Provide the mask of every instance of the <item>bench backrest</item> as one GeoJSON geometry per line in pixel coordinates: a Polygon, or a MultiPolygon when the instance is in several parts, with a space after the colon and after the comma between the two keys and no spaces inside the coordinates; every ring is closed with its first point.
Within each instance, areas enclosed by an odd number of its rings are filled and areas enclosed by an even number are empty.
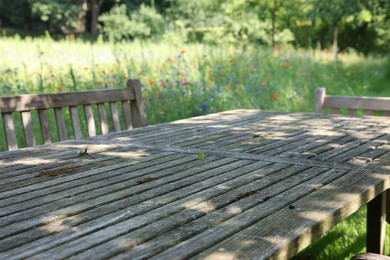
{"type": "Polygon", "coordinates": [[[21,123],[26,146],[35,146],[35,141],[33,127],[33,121],[32,112],[37,111],[42,139],[44,144],[50,144],[52,141],[51,135],[58,135],[56,139],[60,141],[68,140],[68,132],[72,132],[75,139],[83,138],[81,121],[86,125],[88,136],[95,136],[97,132],[94,115],[94,111],[96,111],[96,117],[100,122],[100,129],[102,134],[107,134],[110,130],[109,122],[112,122],[112,129],[115,131],[122,131],[119,117],[124,118],[125,129],[130,129],[134,127],[141,127],[146,125],[146,117],[141,89],[139,80],[128,80],[126,88],[109,89],[45,94],[30,94],[7,97],[0,97],[0,113],[2,116],[8,150],[13,150],[18,149],[18,144],[16,134],[16,127],[21,124],[14,121],[15,113],[20,113],[21,123]],[[69,108],[69,112],[72,129],[66,125],[64,117],[67,108],[69,108]],[[52,109],[54,111],[54,126],[49,124],[53,119],[49,120],[48,111],[52,109]],[[109,108],[111,118],[107,117],[106,106],[111,107],[109,108]],[[83,115],[80,121],[79,110],[83,115]],[[50,131],[56,128],[58,131],[50,131]]]}
{"type": "Polygon", "coordinates": [[[334,96],[326,95],[326,88],[319,88],[316,90],[315,103],[315,113],[323,113],[324,108],[330,108],[332,114],[340,114],[340,109],[347,109],[349,115],[356,115],[356,111],[363,110],[365,115],[373,115],[373,112],[378,111],[383,112],[383,116],[390,116],[390,98],[386,97],[374,97],[352,96],[334,96]]]}

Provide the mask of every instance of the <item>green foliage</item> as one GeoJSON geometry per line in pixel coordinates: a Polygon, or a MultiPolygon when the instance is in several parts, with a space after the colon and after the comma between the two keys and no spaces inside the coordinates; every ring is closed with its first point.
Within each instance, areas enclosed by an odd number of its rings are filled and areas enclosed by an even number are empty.
{"type": "MultiPolygon", "coordinates": [[[[184,42],[199,42],[209,44],[221,44],[232,43],[240,45],[251,43],[258,43],[269,46],[274,45],[282,46],[292,44],[296,47],[307,47],[312,48],[318,46],[329,49],[333,42],[334,32],[338,30],[338,46],[341,51],[351,48],[366,54],[373,52],[389,52],[390,45],[390,0],[374,0],[366,1],[344,0],[292,0],[286,1],[276,0],[133,0],[98,0],[103,4],[100,9],[100,21],[101,31],[105,37],[116,41],[145,39],[164,40],[184,42]]],[[[87,10],[83,9],[81,0],[19,0],[17,1],[0,1],[0,25],[33,31],[44,27],[52,33],[60,32],[59,27],[64,26],[72,28],[85,28],[91,31],[97,21],[92,20],[92,9],[90,0],[87,10]]]]}
{"type": "Polygon", "coordinates": [[[57,30],[62,26],[60,25],[65,25],[77,28],[79,25],[79,18],[81,15],[81,10],[78,5],[74,5],[70,0],[58,0],[54,1],[48,0],[28,0],[31,6],[31,11],[32,17],[39,18],[43,22],[47,24],[50,29],[57,30]]]}
{"type": "Polygon", "coordinates": [[[133,39],[137,38],[139,39],[156,38],[160,36],[164,33],[164,19],[156,10],[142,4],[140,8],[129,15],[128,10],[126,5],[122,4],[123,5],[117,5],[112,8],[109,13],[100,16],[99,21],[103,22],[102,32],[111,39],[118,41],[124,39],[133,39]]]}
{"type": "Polygon", "coordinates": [[[197,157],[197,160],[201,160],[204,159],[205,156],[203,152],[201,151],[200,151],[197,157]]]}
{"type": "Polygon", "coordinates": [[[25,0],[21,0],[17,1],[0,1],[0,27],[3,20],[5,23],[9,22],[10,24],[20,28],[23,28],[31,15],[29,3],[25,0]],[[25,15],[20,15],[23,14],[25,15]]]}

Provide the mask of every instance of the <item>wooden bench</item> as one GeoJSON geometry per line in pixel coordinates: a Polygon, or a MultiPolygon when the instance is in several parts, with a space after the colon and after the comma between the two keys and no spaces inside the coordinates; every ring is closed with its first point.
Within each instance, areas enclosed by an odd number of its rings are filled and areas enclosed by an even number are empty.
{"type": "MultiPolygon", "coordinates": [[[[365,115],[373,115],[377,112],[382,113],[383,116],[390,116],[390,98],[386,97],[374,97],[352,96],[336,96],[326,95],[326,88],[317,88],[315,96],[315,113],[324,113],[325,108],[329,108],[332,114],[341,114],[342,109],[346,109],[349,115],[359,115],[359,112],[365,115]]],[[[354,259],[390,259],[390,258],[380,256],[373,254],[365,254],[354,257],[354,259]]],[[[386,219],[387,223],[390,223],[390,190],[387,190],[386,195],[387,199],[386,208],[386,219]]]]}
{"type": "Polygon", "coordinates": [[[355,115],[359,110],[364,112],[365,115],[373,115],[375,111],[382,112],[384,116],[390,116],[390,98],[384,97],[374,97],[352,96],[334,96],[326,95],[326,88],[319,88],[316,90],[315,101],[315,113],[323,113],[325,108],[330,108],[332,114],[340,114],[341,109],[347,109],[349,115],[355,115]]]}
{"type": "Polygon", "coordinates": [[[44,144],[48,144],[52,143],[52,136],[57,134],[57,140],[62,141],[70,139],[67,133],[71,133],[75,139],[79,139],[83,137],[82,122],[86,125],[88,136],[94,136],[98,133],[95,123],[95,116],[100,122],[100,133],[105,134],[110,131],[110,126],[113,131],[122,131],[120,117],[124,118],[125,129],[129,129],[146,126],[146,117],[141,89],[139,80],[128,80],[126,88],[108,89],[103,89],[87,91],[70,92],[46,94],[30,94],[7,97],[0,97],[0,113],[2,117],[4,127],[8,150],[14,150],[19,148],[17,140],[16,127],[21,125],[26,147],[36,145],[33,128],[33,111],[37,111],[40,131],[42,136],[42,140],[44,144]],[[72,130],[66,123],[65,116],[65,108],[69,108],[69,112],[72,130]],[[49,123],[54,121],[49,119],[48,111],[53,109],[55,125],[49,123]],[[21,123],[14,120],[17,117],[16,113],[20,113],[21,123]],[[107,117],[106,106],[109,107],[111,118],[107,117]],[[80,117],[79,112],[85,116],[80,117]],[[50,131],[56,128],[58,131],[50,131]]]}

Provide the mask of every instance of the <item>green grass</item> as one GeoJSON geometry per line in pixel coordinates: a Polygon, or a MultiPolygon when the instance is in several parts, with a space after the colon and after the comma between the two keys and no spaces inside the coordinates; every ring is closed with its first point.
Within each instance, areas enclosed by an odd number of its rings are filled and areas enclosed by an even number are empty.
{"type": "MultiPolygon", "coordinates": [[[[365,252],[366,234],[366,207],[363,207],[348,218],[334,227],[314,243],[303,251],[297,256],[292,259],[295,260],[300,260],[309,259],[324,260],[333,259],[335,260],[342,259],[346,260],[359,253],[365,252]]],[[[390,255],[390,236],[387,235],[386,240],[385,254],[390,255]]],[[[387,234],[390,232],[390,226],[387,224],[387,234]]]]}
{"type": "MultiPolygon", "coordinates": [[[[93,44],[75,40],[57,42],[50,39],[28,39],[15,38],[0,38],[0,94],[4,96],[27,93],[41,93],[70,91],[91,89],[124,87],[127,78],[139,78],[143,85],[143,91],[149,124],[153,124],[215,112],[239,108],[253,108],[280,111],[298,111],[313,112],[315,88],[326,87],[329,94],[342,95],[390,96],[390,57],[365,57],[353,52],[341,54],[339,64],[333,64],[331,54],[318,50],[299,50],[286,48],[276,51],[260,46],[233,46],[177,45],[169,43],[156,44],[137,42],[132,43],[110,44],[99,41],[93,44]]],[[[351,255],[364,251],[365,217],[364,209],[339,225],[304,252],[299,257],[310,256],[310,259],[349,259],[351,255]]],[[[0,139],[4,140],[4,131],[0,119],[0,139]]],[[[5,142],[0,140],[0,151],[5,149],[5,142]]]]}

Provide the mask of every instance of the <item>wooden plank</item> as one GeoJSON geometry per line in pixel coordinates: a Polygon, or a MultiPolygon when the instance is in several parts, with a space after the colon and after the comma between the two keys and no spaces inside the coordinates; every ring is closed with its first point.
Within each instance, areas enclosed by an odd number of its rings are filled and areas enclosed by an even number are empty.
{"type": "Polygon", "coordinates": [[[42,137],[44,144],[50,144],[51,142],[50,129],[49,125],[49,121],[46,109],[39,109],[38,112],[39,117],[42,137]]]}
{"type": "MultiPolygon", "coordinates": [[[[185,205],[184,209],[175,214],[157,221],[152,214],[145,214],[142,216],[147,224],[146,226],[116,237],[108,242],[93,248],[93,251],[87,251],[79,255],[83,258],[88,257],[96,252],[106,258],[117,254],[126,250],[133,249],[126,255],[127,259],[135,259],[143,255],[148,258],[168,247],[174,242],[178,243],[191,236],[194,236],[212,227],[260,204],[262,200],[267,201],[279,193],[282,193],[300,182],[299,177],[304,176],[305,181],[319,174],[321,170],[314,172],[312,170],[310,175],[303,173],[301,169],[290,167],[283,171],[270,173],[269,172],[268,176],[276,174],[275,178],[270,178],[264,181],[254,178],[252,183],[248,182],[250,178],[247,181],[245,185],[232,188],[218,196],[204,200],[203,195],[201,201],[198,196],[191,201],[186,198],[186,202],[181,202],[181,208],[185,205]],[[290,176],[295,173],[297,177],[290,181],[283,181],[282,175],[290,176]],[[111,246],[119,241],[123,241],[123,247],[120,249],[111,246]],[[274,180],[279,178],[279,182],[274,180]]],[[[256,171],[251,174],[247,174],[245,177],[255,176],[260,171],[256,171]]],[[[171,207],[161,207],[160,210],[165,211],[172,210],[171,207]]],[[[215,185],[216,190],[223,185],[215,185]]]]}
{"type": "MultiPolygon", "coordinates": [[[[171,259],[175,255],[179,255],[184,258],[188,258],[197,254],[214,245],[220,241],[232,237],[236,233],[246,228],[283,208],[287,208],[291,205],[298,199],[309,194],[322,187],[336,178],[340,177],[340,173],[335,175],[333,171],[326,171],[318,176],[318,178],[306,178],[291,188],[276,194],[267,200],[263,201],[264,195],[257,197],[256,193],[253,197],[257,199],[257,202],[262,201],[253,207],[245,210],[234,216],[223,221],[214,223],[206,228],[203,226],[198,232],[193,235],[189,236],[185,239],[177,241],[164,251],[156,255],[149,259],[171,259]]],[[[314,175],[318,175],[321,169],[311,169],[305,172],[309,171],[314,175]]],[[[200,224],[203,222],[201,219],[197,222],[200,224]]],[[[247,259],[256,259],[256,257],[250,257],[247,259]]],[[[229,248],[223,246],[219,248],[229,248]]],[[[304,175],[304,172],[298,176],[304,175]]],[[[228,214],[226,211],[222,214],[228,214]]],[[[283,225],[278,228],[282,229],[283,225]]],[[[172,238],[168,238],[170,241],[172,238]]]]}
{"type": "Polygon", "coordinates": [[[386,220],[389,225],[390,223],[390,189],[387,189],[386,200],[387,201],[386,206],[386,220]]]}
{"type": "Polygon", "coordinates": [[[8,149],[10,151],[18,149],[18,147],[16,139],[15,127],[12,116],[12,113],[2,113],[3,123],[4,126],[7,143],[8,149]]]}
{"type": "MultiPolygon", "coordinates": [[[[202,237],[202,248],[210,247],[197,257],[214,257],[220,259],[218,253],[222,247],[229,256],[243,256],[252,259],[260,256],[265,259],[287,259],[306,247],[312,242],[343,219],[353,213],[388,187],[388,180],[390,172],[383,167],[388,165],[390,154],[386,154],[376,161],[369,167],[363,167],[343,175],[335,181],[292,203],[293,207],[286,207],[249,226],[245,229],[230,235],[223,241],[214,245],[208,237],[222,237],[219,233],[223,227],[228,230],[231,226],[227,223],[216,229],[208,230],[208,234],[202,237]]],[[[195,238],[186,241],[186,245],[171,251],[181,255],[183,249],[188,245],[195,247],[195,238]]],[[[240,219],[232,219],[230,224],[240,223],[240,219]]]]}
{"type": "MultiPolygon", "coordinates": [[[[61,185],[63,181],[68,181],[79,180],[77,179],[88,177],[90,173],[84,173],[84,170],[86,171],[99,168],[103,171],[107,165],[106,159],[110,159],[113,164],[118,164],[123,167],[130,164],[126,160],[132,160],[136,156],[142,157],[136,161],[136,162],[140,162],[144,161],[143,156],[144,150],[140,150],[132,148],[126,147],[118,149],[109,149],[101,151],[104,155],[99,155],[99,149],[94,147],[88,147],[94,158],[82,158],[78,153],[79,149],[70,151],[58,161],[48,159],[46,163],[40,163],[45,160],[36,160],[35,163],[36,163],[35,167],[24,168],[15,170],[6,177],[9,177],[1,181],[4,182],[11,182],[6,188],[1,186],[2,190],[0,194],[1,199],[18,196],[22,194],[26,193],[26,189],[30,189],[31,193],[31,198],[33,198],[35,194],[40,194],[40,191],[46,188],[50,188],[43,193],[47,195],[51,189],[60,190],[62,186],[57,187],[56,185],[61,185]],[[67,176],[66,174],[60,174],[62,170],[66,170],[69,168],[75,169],[74,173],[80,173],[67,176]],[[53,177],[46,173],[51,171],[59,173],[60,179],[53,179],[53,177]],[[90,165],[90,169],[85,168],[86,165],[90,165]],[[73,168],[68,166],[72,164],[73,168]],[[92,159],[94,163],[91,164],[92,159]],[[24,181],[19,181],[19,179],[24,181]]],[[[72,183],[68,183],[65,189],[72,187],[72,183]]],[[[163,156],[168,154],[164,152],[158,152],[163,156]]],[[[92,171],[96,174],[100,174],[100,171],[92,171]]],[[[95,176],[96,180],[100,180],[99,176],[95,176]]],[[[160,156],[153,155],[152,159],[160,156]]],[[[58,151],[60,157],[62,152],[58,151]]],[[[168,161],[170,157],[164,159],[168,161]]],[[[83,181],[91,180],[87,178],[83,181]]],[[[153,163],[149,162],[150,166],[153,163]]],[[[156,161],[162,162],[156,159],[156,161]]],[[[135,163],[133,161],[131,165],[135,163]]]]}
{"type": "Polygon", "coordinates": [[[348,109],[348,115],[353,116],[355,116],[357,111],[357,109],[348,109]]]}
{"type": "Polygon", "coordinates": [[[390,98],[386,97],[363,97],[343,96],[326,96],[324,107],[338,108],[357,109],[367,110],[386,111],[390,111],[390,98]]]}
{"type": "Polygon", "coordinates": [[[22,111],[60,107],[94,104],[108,102],[127,100],[133,100],[135,97],[133,92],[127,88],[120,88],[116,89],[103,89],[84,91],[58,93],[42,94],[28,94],[10,97],[0,97],[0,112],[5,113],[7,112],[22,111]]]}
{"type": "Polygon", "coordinates": [[[117,106],[116,102],[110,102],[110,106],[112,118],[113,121],[114,131],[119,131],[121,130],[120,123],[119,119],[117,106]]]}
{"type": "Polygon", "coordinates": [[[88,136],[96,136],[96,130],[94,118],[92,107],[92,105],[84,105],[85,116],[87,124],[88,136]]]}
{"type": "Polygon", "coordinates": [[[100,124],[102,132],[102,134],[107,134],[109,132],[109,128],[106,113],[104,103],[99,103],[98,105],[97,103],[99,114],[100,124]]]}
{"type": "Polygon", "coordinates": [[[331,113],[334,114],[340,114],[340,109],[338,108],[331,107],[331,113]]]}
{"type": "Polygon", "coordinates": [[[80,119],[78,114],[78,110],[77,106],[71,106],[69,107],[70,111],[71,119],[73,128],[74,138],[77,139],[81,139],[82,137],[82,132],[81,128],[80,119]]]}
{"type": "Polygon", "coordinates": [[[384,115],[385,116],[386,116],[390,117],[390,111],[383,111],[384,115]]]}
{"type": "MultiPolygon", "coordinates": [[[[36,206],[48,206],[47,203],[69,197],[69,192],[73,195],[92,191],[100,186],[102,182],[107,184],[98,191],[104,195],[104,190],[108,190],[113,193],[116,190],[109,186],[117,183],[116,188],[119,188],[120,182],[127,181],[139,177],[148,170],[151,171],[154,169],[161,170],[165,167],[161,165],[155,165],[164,161],[169,161],[173,159],[172,166],[185,162],[191,161],[188,157],[181,158],[178,156],[170,156],[168,158],[164,152],[165,157],[153,156],[157,162],[152,161],[148,159],[144,160],[138,164],[134,163],[130,165],[122,160],[113,160],[117,165],[113,166],[106,163],[100,163],[94,166],[89,167],[81,167],[73,172],[68,178],[54,181],[47,178],[41,183],[33,183],[28,186],[1,193],[2,200],[0,205],[4,206],[4,211],[0,212],[0,216],[4,216],[13,212],[17,212],[21,209],[27,210],[36,206]],[[110,182],[107,182],[104,172],[116,170],[118,173],[111,176],[110,182]],[[132,176],[128,176],[122,173],[130,169],[139,171],[132,176]],[[31,190],[31,196],[25,193],[27,188],[31,190]],[[84,185],[84,189],[79,188],[84,185]],[[12,205],[18,203],[18,206],[12,205]],[[141,170],[138,168],[146,168],[141,170]],[[78,173],[76,177],[74,173],[78,173]],[[8,208],[6,205],[10,205],[8,208]]],[[[65,170],[70,168],[62,167],[60,168],[55,168],[54,171],[41,171],[41,173],[50,172],[58,172],[58,176],[67,174],[61,174],[60,169],[65,170]]],[[[83,201],[91,195],[87,195],[79,200],[83,201]]],[[[137,184],[135,181],[127,186],[133,186],[137,184]]],[[[40,213],[44,212],[43,207],[40,213]]],[[[77,199],[72,202],[77,203],[77,199]]]]}
{"type": "Polygon", "coordinates": [[[60,142],[61,141],[63,141],[68,140],[67,131],[64,118],[63,111],[61,107],[57,108],[54,108],[55,115],[56,121],[57,130],[60,142]]]}
{"type": "Polygon", "coordinates": [[[384,254],[384,248],[386,235],[386,191],[384,191],[367,204],[367,226],[366,247],[366,251],[371,253],[384,254]]]}
{"type": "Polygon", "coordinates": [[[129,79],[127,85],[128,83],[127,88],[132,90],[135,98],[130,102],[131,106],[133,125],[135,127],[142,127],[147,125],[146,115],[145,110],[143,97],[142,95],[140,81],[136,79],[135,80],[129,79]]]}
{"type": "Polygon", "coordinates": [[[24,131],[26,143],[27,148],[28,147],[35,146],[35,143],[33,130],[32,123],[31,112],[29,111],[22,111],[21,114],[24,131]]]}
{"type": "MultiPolygon", "coordinates": [[[[102,218],[99,222],[95,221],[91,223],[86,223],[77,228],[81,231],[79,232],[70,232],[70,236],[63,236],[63,234],[53,234],[44,239],[41,239],[29,245],[29,248],[35,253],[45,248],[49,248],[56,244],[59,245],[65,242],[70,242],[76,238],[81,237],[94,231],[98,231],[103,228],[111,226],[121,220],[125,220],[131,217],[135,217],[139,215],[138,219],[143,219],[141,214],[162,206],[161,201],[168,205],[173,202],[186,197],[185,193],[190,194],[195,190],[189,190],[186,185],[181,187],[176,183],[164,185],[157,183],[152,186],[158,185],[158,190],[163,193],[156,193],[156,189],[145,192],[137,192],[137,197],[127,195],[123,195],[126,200],[122,203],[118,203],[118,199],[114,199],[111,195],[111,200],[115,204],[105,205],[101,202],[93,203],[88,207],[97,213],[102,214],[102,218]],[[124,208],[120,205],[134,206],[112,214],[113,207],[124,208]],[[101,208],[96,208],[97,205],[107,207],[108,212],[101,208]],[[149,200],[142,202],[146,198],[152,198],[157,197],[153,202],[149,200]],[[175,193],[167,194],[163,196],[167,191],[163,186],[168,187],[168,191],[175,193]],[[59,238],[53,240],[53,236],[59,238]],[[87,229],[83,228],[84,225],[87,229]]],[[[194,172],[192,175],[197,172],[202,174],[204,182],[198,185],[198,191],[202,191],[206,183],[214,192],[224,193],[224,189],[217,189],[213,188],[213,182],[206,181],[211,173],[216,171],[212,168],[205,173],[198,167],[194,167],[186,170],[187,174],[190,172],[194,172]]],[[[237,173],[245,163],[243,162],[237,162],[228,166],[219,167],[217,174],[227,174],[227,169],[234,165],[237,173]]],[[[69,216],[69,208],[67,211],[61,210],[64,213],[56,212],[49,212],[48,217],[53,219],[53,216],[61,216],[65,214],[69,216]]],[[[80,220],[91,219],[91,212],[85,212],[80,220]]],[[[179,208],[166,207],[180,212],[183,207],[182,203],[175,203],[179,208]]],[[[222,178],[216,175],[214,179],[223,182],[232,178],[222,178]]],[[[80,212],[84,212],[85,208],[76,205],[72,207],[80,212]]],[[[40,223],[52,223],[45,218],[44,220],[40,215],[39,219],[40,223]]],[[[19,253],[27,254],[27,250],[22,251],[15,249],[14,253],[21,254],[19,253]]],[[[74,218],[70,217],[72,220],[69,224],[78,221],[79,217],[74,218]]],[[[37,230],[40,236],[49,235],[37,230]]],[[[86,206],[91,203],[91,200],[83,202],[86,206]]],[[[165,214],[159,214],[158,218],[163,218],[165,214]]],[[[129,192],[129,189],[124,188],[122,192],[129,192]]],[[[139,187],[137,189],[143,188],[143,185],[139,185],[133,188],[139,187]]],[[[194,161],[200,165],[202,161],[194,161]]],[[[23,237],[28,240],[28,235],[23,237]]],[[[4,228],[0,234],[3,235],[4,228]]],[[[151,181],[148,185],[154,184],[151,181]]],[[[93,213],[92,217],[97,218],[93,213]]],[[[178,167],[186,166],[182,164],[178,167]]],[[[191,178],[195,179],[197,177],[193,176],[191,178]]],[[[32,222],[28,220],[28,225],[32,222]]],[[[45,231],[45,226],[41,228],[45,231]]],[[[30,232],[35,232],[29,228],[30,232]]],[[[107,232],[106,236],[111,234],[107,232]]],[[[57,219],[62,222],[61,218],[57,219]]],[[[229,175],[233,176],[233,172],[229,175]]],[[[125,231],[121,227],[120,230],[125,231]]],[[[194,201],[192,199],[188,201],[194,201]]],[[[210,165],[214,163],[213,161],[210,165]]]]}
{"type": "Polygon", "coordinates": [[[125,125],[127,130],[133,129],[131,117],[131,113],[129,103],[128,101],[123,101],[121,102],[123,114],[125,119],[125,125]]]}
{"type": "Polygon", "coordinates": [[[371,115],[371,117],[374,113],[373,112],[375,111],[371,110],[365,110],[364,113],[366,115],[371,115]]]}
{"type": "Polygon", "coordinates": [[[322,113],[323,111],[324,101],[325,103],[326,89],[324,88],[319,88],[316,90],[315,99],[315,113],[322,113]]]}

